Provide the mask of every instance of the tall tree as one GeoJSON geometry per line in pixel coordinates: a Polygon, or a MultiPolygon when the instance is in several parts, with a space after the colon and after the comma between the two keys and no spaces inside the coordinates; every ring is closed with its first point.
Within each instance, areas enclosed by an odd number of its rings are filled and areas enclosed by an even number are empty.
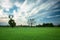
{"type": "Polygon", "coordinates": [[[35,22],[34,19],[28,19],[28,25],[32,27],[33,26],[35,22]]]}
{"type": "Polygon", "coordinates": [[[13,18],[13,15],[9,15],[10,20],[8,22],[11,27],[17,26],[16,25],[15,21],[11,18],[13,18]]]}

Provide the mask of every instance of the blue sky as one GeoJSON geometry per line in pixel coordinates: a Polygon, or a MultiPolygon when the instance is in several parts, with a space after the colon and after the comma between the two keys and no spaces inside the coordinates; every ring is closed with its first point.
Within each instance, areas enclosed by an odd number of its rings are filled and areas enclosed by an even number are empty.
{"type": "Polygon", "coordinates": [[[14,15],[14,18],[13,18],[17,24],[17,25],[24,24],[22,25],[27,25],[28,23],[27,24],[29,18],[30,19],[35,19],[33,20],[37,23],[34,24],[50,23],[56,24],[60,24],[60,0],[0,0],[0,25],[4,25],[8,24],[8,19],[9,21],[8,15],[14,15]]]}

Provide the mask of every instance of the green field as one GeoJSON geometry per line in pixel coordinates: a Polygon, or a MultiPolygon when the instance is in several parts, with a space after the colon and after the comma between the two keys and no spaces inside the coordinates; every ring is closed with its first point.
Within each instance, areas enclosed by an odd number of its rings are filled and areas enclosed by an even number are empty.
{"type": "Polygon", "coordinates": [[[60,28],[56,27],[44,27],[46,28],[42,27],[38,28],[39,27],[35,28],[23,27],[13,27],[15,28],[9,27],[0,27],[0,40],[60,40],[60,28]]]}

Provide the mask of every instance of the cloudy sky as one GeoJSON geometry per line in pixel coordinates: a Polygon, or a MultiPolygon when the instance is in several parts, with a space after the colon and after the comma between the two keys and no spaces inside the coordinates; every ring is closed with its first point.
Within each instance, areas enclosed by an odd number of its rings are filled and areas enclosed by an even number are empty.
{"type": "Polygon", "coordinates": [[[17,25],[24,24],[22,25],[26,25],[28,21],[28,19],[34,19],[35,23],[36,24],[49,23],[60,24],[60,0],[0,0],[0,25],[7,25],[8,23],[8,19],[9,21],[8,15],[14,15],[13,19],[14,19],[17,25]]]}

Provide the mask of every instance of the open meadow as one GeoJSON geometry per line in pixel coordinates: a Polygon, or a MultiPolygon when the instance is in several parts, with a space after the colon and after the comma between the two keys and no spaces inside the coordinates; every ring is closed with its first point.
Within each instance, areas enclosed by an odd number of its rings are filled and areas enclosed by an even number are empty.
{"type": "Polygon", "coordinates": [[[58,27],[34,27],[36,28],[32,27],[12,27],[14,28],[10,27],[0,27],[0,40],[60,40],[60,28],[58,27]]]}

